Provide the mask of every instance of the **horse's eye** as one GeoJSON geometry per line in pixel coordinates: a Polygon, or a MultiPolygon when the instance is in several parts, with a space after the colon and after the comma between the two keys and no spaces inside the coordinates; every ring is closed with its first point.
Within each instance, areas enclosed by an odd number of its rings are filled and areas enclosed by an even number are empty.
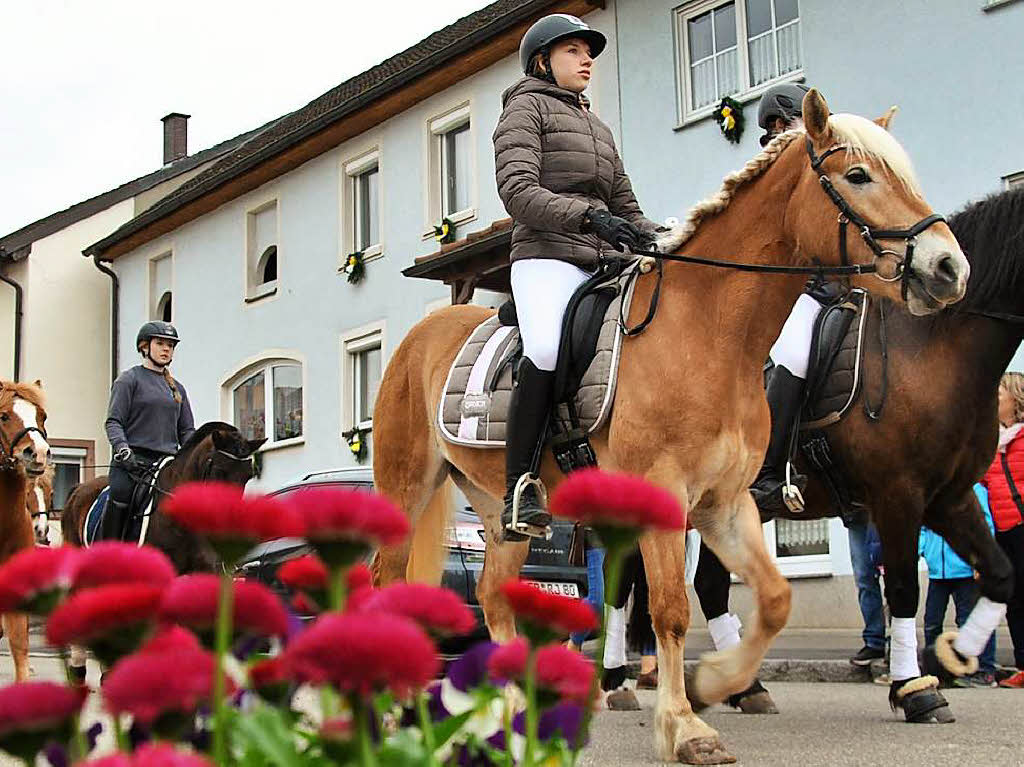
{"type": "Polygon", "coordinates": [[[2,413],[4,414],[0,414],[0,422],[7,422],[9,419],[9,415],[6,413],[2,413]]]}
{"type": "Polygon", "coordinates": [[[871,182],[871,178],[865,169],[861,167],[854,167],[847,171],[844,178],[850,183],[856,185],[861,185],[871,182]]]}

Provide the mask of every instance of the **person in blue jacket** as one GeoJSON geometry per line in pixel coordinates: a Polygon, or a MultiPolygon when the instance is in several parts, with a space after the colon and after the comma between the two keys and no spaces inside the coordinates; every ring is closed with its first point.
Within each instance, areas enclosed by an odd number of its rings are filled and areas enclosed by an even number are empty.
{"type": "MultiPolygon", "coordinates": [[[[954,600],[956,626],[962,626],[977,601],[979,594],[973,569],[957,555],[941,536],[927,528],[922,527],[919,542],[919,554],[925,558],[929,574],[929,582],[925,606],[924,631],[926,645],[932,645],[943,630],[943,622],[950,596],[954,600]]],[[[978,687],[995,687],[995,638],[994,633],[979,657],[979,670],[974,674],[959,681],[963,686],[978,687]]],[[[974,488],[990,529],[995,530],[989,506],[987,489],[977,483],[974,488]]]]}

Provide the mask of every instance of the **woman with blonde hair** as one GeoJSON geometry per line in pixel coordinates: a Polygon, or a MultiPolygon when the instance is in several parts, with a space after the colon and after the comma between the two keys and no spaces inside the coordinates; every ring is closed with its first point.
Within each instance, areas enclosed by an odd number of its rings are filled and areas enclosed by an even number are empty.
{"type": "Polygon", "coordinates": [[[998,392],[999,441],[996,456],[981,482],[988,490],[996,539],[1013,564],[1015,574],[1014,593],[1007,606],[1006,616],[1014,649],[1014,661],[1018,672],[999,684],[1004,687],[1024,688],[1024,501],[1020,492],[1024,484],[1024,374],[1012,372],[1002,376],[998,392]]]}

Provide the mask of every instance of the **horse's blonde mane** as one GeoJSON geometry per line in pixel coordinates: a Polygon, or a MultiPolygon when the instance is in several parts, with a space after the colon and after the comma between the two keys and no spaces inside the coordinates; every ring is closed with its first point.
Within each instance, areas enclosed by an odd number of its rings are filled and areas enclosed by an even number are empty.
{"type": "MultiPolygon", "coordinates": [[[[740,169],[725,176],[719,191],[691,207],[683,221],[658,238],[657,249],[664,253],[675,251],[693,237],[701,223],[725,210],[734,198],[739,188],[763,174],[793,141],[806,135],[804,127],[781,133],[740,169]]],[[[876,159],[909,191],[919,197],[923,196],[910,160],[904,149],[884,128],[865,118],[850,114],[833,114],[828,118],[835,142],[846,147],[848,156],[876,159]]]]}

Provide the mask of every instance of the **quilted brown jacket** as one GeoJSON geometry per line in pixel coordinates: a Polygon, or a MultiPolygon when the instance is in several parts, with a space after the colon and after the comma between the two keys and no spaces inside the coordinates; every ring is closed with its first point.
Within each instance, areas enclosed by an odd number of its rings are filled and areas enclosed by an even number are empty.
{"type": "Polygon", "coordinates": [[[493,135],[498,193],[513,220],[511,260],[546,258],[565,260],[590,271],[596,267],[600,250],[611,248],[594,235],[579,232],[588,208],[605,209],[637,226],[644,233],[653,233],[658,225],[645,218],[636,200],[608,127],[587,109],[580,95],[538,78],[527,75],[503,93],[503,111],[493,135]]]}

